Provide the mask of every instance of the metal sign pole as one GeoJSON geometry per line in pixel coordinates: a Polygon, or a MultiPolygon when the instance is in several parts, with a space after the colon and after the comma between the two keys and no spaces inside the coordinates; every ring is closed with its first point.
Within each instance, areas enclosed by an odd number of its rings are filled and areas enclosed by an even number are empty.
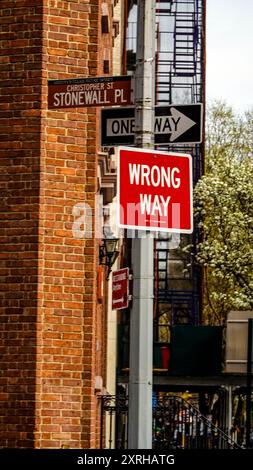
{"type": "MultiPolygon", "coordinates": [[[[149,232],[139,232],[137,237],[132,240],[133,280],[133,306],[131,314],[130,331],[130,359],[129,382],[129,412],[128,435],[128,449],[152,449],[152,380],[153,358],[153,238],[149,232]]],[[[135,144],[140,147],[147,148],[153,148],[154,136],[154,106],[155,82],[155,0],[138,0],[136,68],[135,77],[135,144]]]]}
{"type": "Polygon", "coordinates": [[[252,432],[251,427],[252,423],[251,418],[251,406],[252,384],[252,363],[253,341],[253,337],[252,339],[253,331],[253,319],[248,319],[248,340],[247,363],[247,387],[246,410],[246,446],[247,448],[252,447],[253,443],[251,439],[251,434],[252,432]]]}

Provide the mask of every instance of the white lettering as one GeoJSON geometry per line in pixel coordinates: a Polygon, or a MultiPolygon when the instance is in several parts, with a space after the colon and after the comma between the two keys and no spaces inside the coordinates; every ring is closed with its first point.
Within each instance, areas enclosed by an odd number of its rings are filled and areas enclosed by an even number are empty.
{"type": "Polygon", "coordinates": [[[66,93],[62,92],[60,94],[59,92],[60,98],[60,105],[63,106],[64,106],[64,98],[65,94],[66,93]]]}
{"type": "Polygon", "coordinates": [[[167,465],[168,464],[174,464],[175,462],[174,455],[168,455],[166,458],[167,465]]]}
{"type": "Polygon", "coordinates": [[[121,90],[120,89],[116,89],[115,92],[115,103],[117,103],[119,98],[121,97],[121,90]]]}
{"type": "Polygon", "coordinates": [[[107,100],[107,92],[105,89],[103,92],[103,99],[101,99],[101,104],[108,104],[111,102],[107,100]]]}
{"type": "Polygon", "coordinates": [[[152,458],[151,462],[150,463],[152,466],[155,462],[155,464],[159,464],[160,463],[157,456],[155,454],[152,458]]]}
{"type": "Polygon", "coordinates": [[[166,170],[164,167],[161,167],[161,186],[163,187],[166,185],[164,184],[166,181],[167,186],[171,188],[170,169],[168,166],[166,170]]]}
{"type": "Polygon", "coordinates": [[[129,163],[129,168],[130,184],[142,185],[158,187],[158,186],[171,188],[172,187],[176,189],[180,187],[181,181],[180,177],[175,176],[180,173],[180,170],[176,167],[171,168],[159,167],[155,165],[151,167],[145,164],[135,164],[129,163]]]}
{"type": "Polygon", "coordinates": [[[88,454],[84,454],[84,458],[83,461],[85,465],[102,465],[106,467],[107,468],[110,464],[112,457],[100,456],[102,457],[96,456],[89,456],[88,454]]]}
{"type": "Polygon", "coordinates": [[[82,91],[80,92],[79,93],[79,105],[84,105],[84,92],[82,91]]]}
{"type": "Polygon", "coordinates": [[[56,107],[60,106],[62,107],[86,105],[109,104],[107,97],[106,90],[102,90],[80,91],[81,90],[75,91],[71,91],[56,93],[54,95],[54,106],[56,107]]]}
{"type": "Polygon", "coordinates": [[[174,173],[178,173],[179,175],[180,171],[178,168],[174,167],[171,171],[171,181],[172,185],[175,189],[179,188],[181,183],[181,179],[174,176],[174,173]]]}
{"type": "Polygon", "coordinates": [[[85,100],[85,104],[92,104],[92,97],[94,92],[90,91],[84,93],[85,100]]]}
{"type": "Polygon", "coordinates": [[[54,106],[57,106],[55,107],[59,106],[60,102],[59,97],[59,93],[55,93],[54,96],[54,106]]]}
{"type": "Polygon", "coordinates": [[[150,195],[144,194],[140,194],[140,203],[141,213],[144,214],[150,215],[151,211],[151,197],[153,197],[149,194],[150,195]]]}
{"type": "MultiPolygon", "coordinates": [[[[92,104],[96,103],[97,105],[98,101],[98,97],[96,92],[93,92],[92,104]]],[[[100,90],[98,93],[100,94],[100,90]]]]}
{"type": "Polygon", "coordinates": [[[150,174],[150,167],[147,165],[142,165],[141,168],[142,171],[141,176],[141,185],[144,185],[145,184],[144,179],[146,179],[146,185],[150,186],[149,176],[150,174]]]}
{"type": "Polygon", "coordinates": [[[70,104],[74,105],[78,105],[79,103],[79,94],[77,93],[72,93],[72,103],[70,104]]]}
{"type": "Polygon", "coordinates": [[[116,291],[121,290],[122,287],[121,284],[117,284],[113,285],[113,289],[112,287],[113,292],[116,291]]]}
{"type": "Polygon", "coordinates": [[[121,273],[123,274],[118,274],[113,276],[113,282],[121,281],[126,279],[127,278],[127,274],[125,273],[121,273]]]}
{"type": "Polygon", "coordinates": [[[115,89],[115,104],[119,103],[117,102],[122,103],[127,102],[127,100],[124,100],[124,90],[122,89],[115,89]]]}
{"type": "Polygon", "coordinates": [[[67,85],[67,91],[70,92],[78,92],[87,90],[103,90],[104,88],[104,83],[97,83],[93,82],[91,83],[75,84],[67,85]]]}
{"type": "Polygon", "coordinates": [[[171,196],[168,196],[166,200],[164,198],[161,194],[160,196],[161,202],[163,204],[164,210],[164,216],[167,216],[168,214],[168,205],[171,198],[171,196]]]}
{"type": "Polygon", "coordinates": [[[152,185],[156,187],[160,185],[160,168],[154,165],[151,170],[151,179],[152,185]],[[155,175],[156,172],[156,177],[155,175]]]}
{"type": "Polygon", "coordinates": [[[162,216],[162,211],[160,206],[160,202],[159,200],[160,196],[156,195],[154,196],[154,200],[152,208],[151,215],[155,215],[155,212],[158,211],[159,215],[162,216]]]}
{"type": "Polygon", "coordinates": [[[69,92],[68,91],[65,95],[65,105],[68,106],[71,104],[72,104],[72,94],[69,92]]]}
{"type": "Polygon", "coordinates": [[[160,195],[155,195],[152,202],[152,195],[150,194],[142,194],[141,192],[140,197],[140,208],[141,214],[152,215],[152,216],[156,215],[156,211],[161,216],[168,216],[168,207],[171,197],[172,196],[169,196],[165,199],[164,197],[160,195]]]}
{"type": "Polygon", "coordinates": [[[141,164],[140,166],[140,164],[136,165],[137,164],[131,164],[130,162],[129,166],[130,184],[135,184],[139,185],[140,171],[141,164]]]}

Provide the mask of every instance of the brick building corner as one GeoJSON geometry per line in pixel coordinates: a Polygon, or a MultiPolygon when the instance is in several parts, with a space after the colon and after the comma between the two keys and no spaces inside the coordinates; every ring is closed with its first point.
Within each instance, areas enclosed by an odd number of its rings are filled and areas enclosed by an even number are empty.
{"type": "Polygon", "coordinates": [[[98,242],[95,238],[73,237],[73,224],[75,220],[75,207],[86,203],[94,210],[97,192],[98,113],[95,108],[76,108],[65,110],[47,110],[47,80],[97,76],[110,73],[111,53],[111,38],[109,34],[105,37],[101,48],[101,0],[62,1],[58,0],[17,0],[14,5],[8,0],[2,0],[0,7],[1,21],[0,66],[0,155],[1,159],[0,186],[1,201],[0,248],[0,447],[75,448],[99,448],[99,403],[95,388],[95,376],[105,377],[106,322],[104,301],[97,298],[98,242]]]}

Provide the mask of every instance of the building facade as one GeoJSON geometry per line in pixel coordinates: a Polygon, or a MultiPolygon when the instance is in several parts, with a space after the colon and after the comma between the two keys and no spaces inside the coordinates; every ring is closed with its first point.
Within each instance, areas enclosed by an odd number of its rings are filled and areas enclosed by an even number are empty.
{"type": "MultiPolygon", "coordinates": [[[[2,0],[0,7],[2,25],[0,35],[0,156],[1,225],[0,230],[0,447],[73,448],[102,448],[108,436],[115,445],[115,428],[121,429],[121,423],[113,422],[113,437],[106,420],[101,419],[101,395],[127,392],[127,376],[129,349],[129,326],[130,310],[112,311],[110,304],[111,288],[107,282],[105,269],[100,265],[99,249],[101,232],[96,229],[107,218],[108,208],[116,194],[116,168],[113,148],[100,148],[100,111],[95,107],[48,109],[48,80],[56,80],[134,74],[136,43],[136,0],[16,0],[15,5],[10,0],[2,0]],[[102,209],[97,206],[102,196],[102,209]],[[116,388],[116,362],[118,375],[116,388]]],[[[205,0],[156,0],[156,105],[204,103],[205,61],[205,0]]],[[[186,244],[197,242],[198,233],[191,236],[157,238],[155,246],[154,358],[155,393],[167,388],[168,357],[171,327],[180,324],[198,325],[201,321],[201,282],[198,269],[192,266],[183,249],[186,244]]],[[[197,145],[161,146],[162,150],[185,152],[193,154],[195,183],[203,171],[203,145],[197,145]]],[[[131,266],[131,245],[125,240],[118,266],[131,266]]],[[[126,422],[124,418],[124,432],[126,436],[126,422]]]]}
{"type": "Polygon", "coordinates": [[[108,176],[111,172],[107,154],[99,154],[98,125],[98,110],[94,107],[48,110],[48,80],[112,75],[113,7],[118,3],[107,0],[18,0],[14,2],[3,0],[0,6],[1,22],[0,65],[0,141],[1,164],[0,181],[1,200],[0,251],[0,338],[0,447],[74,448],[94,448],[100,445],[100,403],[97,396],[105,386],[106,364],[106,288],[103,271],[99,265],[99,240],[94,236],[95,224],[94,210],[98,194],[103,192],[112,196],[115,191],[115,178],[110,180],[108,193],[108,176]],[[88,206],[92,211],[92,231],[87,237],[85,210],[88,206]],[[98,179],[98,165],[105,170],[98,179]],[[80,229],[81,235],[76,235],[75,227],[80,229]]]}

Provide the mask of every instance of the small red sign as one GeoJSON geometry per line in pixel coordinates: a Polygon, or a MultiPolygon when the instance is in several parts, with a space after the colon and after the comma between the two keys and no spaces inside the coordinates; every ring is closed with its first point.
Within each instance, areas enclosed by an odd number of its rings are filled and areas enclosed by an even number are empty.
{"type": "Polygon", "coordinates": [[[192,186],[192,161],[191,156],[187,154],[169,153],[160,151],[135,148],[119,147],[119,153],[118,176],[118,190],[119,194],[118,205],[118,223],[120,227],[147,230],[182,233],[192,233],[193,229],[192,186]]]}
{"type": "Polygon", "coordinates": [[[122,268],[112,273],[112,309],[117,309],[117,310],[121,309],[126,308],[128,307],[129,299],[129,268],[122,268]]]}
{"type": "Polygon", "coordinates": [[[113,77],[100,77],[75,79],[57,80],[52,80],[48,82],[48,108],[53,109],[64,108],[83,107],[112,106],[116,105],[125,106],[132,103],[131,88],[131,76],[117,76],[113,77]]]}

